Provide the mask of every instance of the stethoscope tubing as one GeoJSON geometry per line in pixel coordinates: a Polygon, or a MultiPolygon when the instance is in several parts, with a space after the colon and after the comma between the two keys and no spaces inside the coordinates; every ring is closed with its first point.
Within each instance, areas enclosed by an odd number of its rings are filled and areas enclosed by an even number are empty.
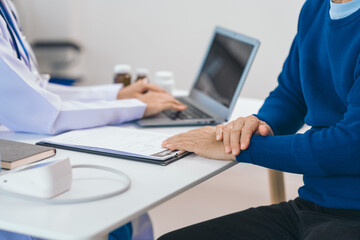
{"type": "Polygon", "coordinates": [[[0,14],[6,22],[8,30],[12,39],[13,43],[17,56],[18,59],[21,60],[21,54],[19,48],[17,44],[16,37],[17,37],[26,55],[28,61],[30,61],[28,53],[25,48],[22,41],[16,31],[13,23],[11,19],[6,12],[4,8],[2,3],[0,1],[0,14]],[[15,38],[14,34],[15,32],[16,36],[15,38]],[[11,23],[8,22],[11,21],[11,23]]]}

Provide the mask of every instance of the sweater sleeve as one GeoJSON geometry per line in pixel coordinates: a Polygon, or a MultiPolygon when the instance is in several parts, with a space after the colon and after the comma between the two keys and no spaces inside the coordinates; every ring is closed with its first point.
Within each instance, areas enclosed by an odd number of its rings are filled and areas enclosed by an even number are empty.
{"type": "Polygon", "coordinates": [[[318,131],[310,130],[302,134],[279,136],[264,137],[258,136],[253,136],[249,148],[238,155],[237,160],[241,162],[247,162],[266,167],[282,171],[304,174],[311,176],[332,176],[341,175],[343,176],[360,175],[360,160],[359,162],[360,151],[360,65],[358,60],[355,76],[355,82],[348,94],[347,99],[347,110],[342,120],[335,125],[318,131]]]}
{"type": "Polygon", "coordinates": [[[288,56],[285,62],[281,73],[278,78],[278,87],[273,91],[270,94],[267,98],[256,116],[270,125],[275,135],[295,134],[303,125],[307,109],[302,91],[302,88],[300,80],[299,65],[298,39],[297,35],[293,42],[288,56]]]}

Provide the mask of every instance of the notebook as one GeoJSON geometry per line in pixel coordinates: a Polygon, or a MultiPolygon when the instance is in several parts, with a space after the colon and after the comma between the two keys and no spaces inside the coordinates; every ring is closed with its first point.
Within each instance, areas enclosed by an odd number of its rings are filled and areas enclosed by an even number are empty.
{"type": "Polygon", "coordinates": [[[69,132],[45,139],[37,143],[39,145],[48,146],[70,150],[102,155],[139,161],[158,164],[161,165],[166,165],[179,159],[191,153],[176,150],[175,152],[161,147],[161,142],[171,136],[170,135],[130,128],[107,126],[98,128],[79,130],[69,132]]]}
{"type": "Polygon", "coordinates": [[[39,146],[31,144],[0,139],[0,144],[1,166],[4,169],[11,169],[28,164],[42,160],[53,156],[56,154],[56,150],[54,148],[48,147],[39,146]]]}
{"type": "Polygon", "coordinates": [[[258,40],[223,28],[217,27],[215,30],[193,86],[188,97],[180,98],[176,99],[188,106],[187,109],[181,112],[170,110],[165,111],[152,117],[138,120],[138,124],[143,127],[168,126],[199,125],[222,123],[229,119],[244,83],[260,44],[258,40]]]}

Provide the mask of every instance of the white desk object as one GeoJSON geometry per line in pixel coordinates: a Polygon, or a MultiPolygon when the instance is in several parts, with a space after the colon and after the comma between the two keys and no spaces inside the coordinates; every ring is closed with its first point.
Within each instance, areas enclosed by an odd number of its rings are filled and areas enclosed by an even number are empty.
{"type": "MultiPolygon", "coordinates": [[[[48,161],[59,158],[70,157],[72,164],[95,164],[115,168],[123,171],[131,178],[132,184],[130,190],[121,195],[104,200],[81,204],[61,205],[42,204],[4,196],[0,196],[0,229],[51,239],[71,240],[94,239],[107,239],[108,233],[147,211],[153,207],[223,171],[237,163],[230,161],[212,160],[193,155],[180,160],[165,167],[151,164],[102,156],[63,150],[59,149],[56,156],[48,161]]],[[[82,197],[100,194],[117,188],[118,180],[115,181],[116,176],[109,176],[109,173],[88,169],[75,169],[73,173],[75,179],[70,191],[60,196],[62,198],[71,198],[82,197]]],[[[231,121],[238,116],[245,116],[256,112],[262,104],[262,100],[240,98],[236,106],[231,121]]],[[[0,138],[34,143],[46,137],[40,135],[17,133],[5,131],[0,132],[0,138]]],[[[179,127],[175,128],[148,128],[149,131],[165,132],[171,135],[189,130],[189,127],[179,127]]],[[[136,127],[130,123],[129,127],[136,127]]]]}
{"type": "Polygon", "coordinates": [[[0,175],[0,195],[9,193],[12,194],[19,194],[19,197],[28,196],[41,199],[49,199],[61,194],[70,189],[72,182],[72,167],[69,158],[43,163],[38,163],[17,168],[9,171],[5,174],[0,175]]]}

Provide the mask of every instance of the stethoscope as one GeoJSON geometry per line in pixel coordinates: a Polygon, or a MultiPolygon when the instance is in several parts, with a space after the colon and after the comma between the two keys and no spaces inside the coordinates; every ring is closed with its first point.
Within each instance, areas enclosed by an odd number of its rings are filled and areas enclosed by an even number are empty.
{"type": "Polygon", "coordinates": [[[15,49],[17,56],[18,59],[21,60],[21,54],[15,37],[14,34],[14,32],[16,36],[20,43],[30,64],[30,59],[25,47],[20,37],[17,32],[14,24],[11,18],[5,10],[2,3],[0,1],[0,14],[4,19],[7,25],[8,30],[11,36],[15,49]]]}

